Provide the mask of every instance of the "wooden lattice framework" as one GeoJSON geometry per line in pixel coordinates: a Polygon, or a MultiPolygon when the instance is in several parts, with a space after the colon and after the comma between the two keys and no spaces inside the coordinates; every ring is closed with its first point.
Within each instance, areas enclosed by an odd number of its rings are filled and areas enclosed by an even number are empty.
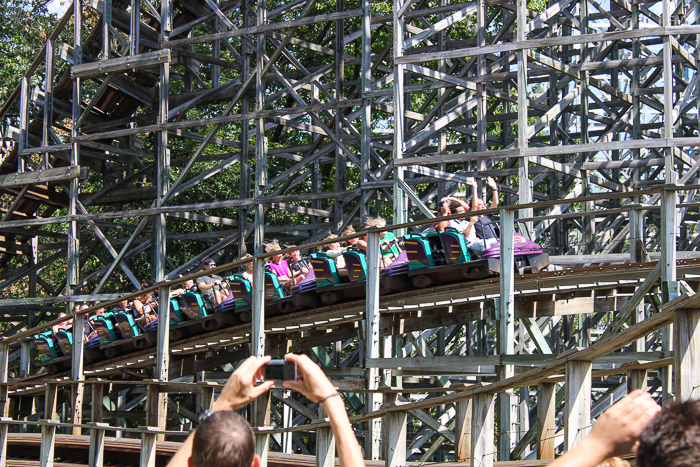
{"type": "MultiPolygon", "coordinates": [[[[473,465],[491,465],[494,459],[552,458],[562,428],[564,449],[576,442],[596,414],[630,387],[644,387],[663,399],[693,397],[697,374],[687,370],[698,306],[693,296],[698,236],[694,238],[699,136],[697,60],[698,2],[668,0],[648,2],[564,0],[542,4],[501,1],[461,3],[397,0],[392,4],[296,0],[289,2],[104,0],[88,7],[75,0],[1,112],[4,134],[0,184],[3,196],[0,290],[23,282],[27,295],[0,301],[3,320],[12,323],[0,348],[0,384],[12,397],[0,402],[13,421],[0,423],[1,446],[12,423],[42,418],[45,462],[52,458],[59,388],[69,389],[66,420],[77,435],[82,421],[125,420],[104,414],[103,395],[109,393],[121,417],[145,399],[144,426],[172,429],[195,424],[196,414],[213,400],[215,388],[206,372],[239,361],[248,352],[260,354],[311,349],[345,392],[368,458],[399,466],[410,460],[472,459],[473,465]],[[215,254],[228,265],[252,247],[256,284],[263,283],[262,241],[275,237],[311,245],[391,206],[399,232],[427,227],[441,198],[458,192],[475,176],[483,198],[485,174],[495,177],[502,193],[500,219],[503,239],[513,238],[514,226],[549,248],[557,272],[515,279],[509,267],[513,250],[504,249],[501,279],[472,286],[438,287],[427,292],[380,300],[378,289],[378,231],[371,231],[366,301],[265,323],[261,286],[255,285],[253,325],[170,345],[167,320],[160,320],[158,349],[86,368],[80,351],[75,351],[68,381],[33,378],[30,329],[76,302],[118,299],[118,293],[102,293],[107,280],[117,274],[140,287],[127,262],[144,251],[152,252],[151,273],[163,298],[180,274],[195,273],[204,259],[215,254]],[[187,200],[187,190],[201,189],[233,170],[240,176],[236,197],[195,205],[187,200]],[[185,236],[207,246],[187,263],[175,266],[168,257],[169,245],[185,236]],[[196,233],[171,231],[171,217],[219,226],[221,231],[196,233]],[[275,227],[265,225],[273,209],[299,214],[299,225],[275,227]],[[39,271],[65,260],[65,283],[49,284],[39,271]],[[197,411],[182,408],[171,400],[176,393],[197,393],[197,411]],[[91,29],[83,26],[83,8],[96,8],[100,18],[91,29]],[[81,197],[81,181],[102,175],[97,188],[81,197]],[[42,69],[45,85],[32,92],[31,77],[42,69]],[[73,28],[73,45],[55,43],[62,32],[73,28]],[[666,326],[675,320],[678,347],[672,359],[673,337],[666,326]],[[95,256],[103,268],[87,273],[83,265],[95,256]],[[9,375],[7,360],[20,359],[18,374],[9,375]],[[128,230],[129,237],[114,240],[111,230],[128,230]],[[410,392],[428,396],[405,405],[410,392]],[[220,131],[240,135],[236,140],[222,138],[220,131]],[[221,216],[221,209],[235,209],[235,216],[221,216]],[[36,297],[39,286],[52,297],[36,297]],[[490,442],[497,434],[497,457],[490,442]],[[681,293],[689,295],[662,307],[681,293]]],[[[319,463],[328,464],[328,427],[317,420],[316,410],[279,391],[252,409],[251,422],[282,428],[258,432],[262,451],[272,435],[282,450],[309,449],[291,433],[315,429],[319,463]]],[[[143,465],[150,465],[155,431],[145,431],[143,465]]],[[[97,451],[103,443],[104,427],[90,425],[97,451]]],[[[82,349],[83,333],[74,334],[76,349],[82,349]]],[[[85,314],[72,316],[78,330],[85,314]]]]}

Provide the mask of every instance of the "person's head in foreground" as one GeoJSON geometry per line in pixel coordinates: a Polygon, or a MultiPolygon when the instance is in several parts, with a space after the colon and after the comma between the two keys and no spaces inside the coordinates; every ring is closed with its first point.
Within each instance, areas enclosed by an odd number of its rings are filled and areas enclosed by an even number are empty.
{"type": "Polygon", "coordinates": [[[212,414],[200,424],[194,435],[192,455],[189,459],[189,467],[257,467],[260,463],[260,458],[255,452],[255,441],[252,429],[246,420],[236,412],[230,411],[221,411],[212,414]]]}
{"type": "Polygon", "coordinates": [[[675,403],[665,408],[654,417],[641,434],[637,454],[637,467],[692,467],[700,465],[700,401],[695,400],[675,403]]]}
{"type": "Polygon", "coordinates": [[[618,457],[612,457],[605,460],[596,467],[630,467],[630,463],[626,460],[618,457]]]}

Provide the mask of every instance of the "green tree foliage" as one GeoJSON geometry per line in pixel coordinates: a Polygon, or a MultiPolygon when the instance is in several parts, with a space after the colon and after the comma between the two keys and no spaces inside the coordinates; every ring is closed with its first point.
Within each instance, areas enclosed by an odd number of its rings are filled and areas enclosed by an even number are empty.
{"type": "MultiPolygon", "coordinates": [[[[17,85],[21,76],[25,73],[36,56],[44,45],[46,39],[56,24],[56,17],[48,12],[46,6],[47,0],[3,0],[0,4],[0,55],[0,104],[4,103],[17,85]]],[[[40,75],[36,75],[35,79],[40,79],[40,75]]]]}

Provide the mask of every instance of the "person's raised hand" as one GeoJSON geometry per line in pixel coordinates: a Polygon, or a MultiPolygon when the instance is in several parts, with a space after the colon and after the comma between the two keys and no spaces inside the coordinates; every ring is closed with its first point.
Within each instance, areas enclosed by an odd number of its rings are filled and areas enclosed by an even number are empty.
{"type": "Polygon", "coordinates": [[[222,411],[228,410],[232,411],[244,406],[251,402],[261,395],[265,393],[274,385],[274,381],[266,381],[256,387],[255,383],[263,378],[263,366],[271,360],[270,356],[259,357],[252,356],[247,359],[236,369],[227,382],[218,399],[213,403],[211,412],[222,411]]]}
{"type": "Polygon", "coordinates": [[[594,444],[605,450],[605,457],[614,457],[636,452],[639,437],[646,426],[662,408],[653,400],[650,394],[636,389],[604,412],[595,422],[587,439],[594,442],[594,444]]]}
{"type": "Polygon", "coordinates": [[[493,178],[489,176],[488,178],[487,176],[487,185],[493,190],[497,190],[498,188],[496,183],[493,178]]]}
{"type": "Polygon", "coordinates": [[[448,216],[451,214],[450,210],[449,203],[445,203],[440,206],[440,211],[442,216],[448,216]]]}
{"type": "Polygon", "coordinates": [[[314,402],[324,399],[337,392],[332,383],[325,374],[321,368],[305,355],[287,354],[284,360],[296,363],[298,371],[300,375],[300,379],[296,381],[284,381],[283,385],[289,388],[302,393],[310,400],[314,402]]]}

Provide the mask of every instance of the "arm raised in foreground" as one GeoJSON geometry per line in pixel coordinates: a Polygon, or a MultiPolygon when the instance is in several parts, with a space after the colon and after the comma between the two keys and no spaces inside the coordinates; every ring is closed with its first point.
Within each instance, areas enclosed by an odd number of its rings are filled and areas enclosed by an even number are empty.
{"type": "Polygon", "coordinates": [[[548,465],[548,467],[595,467],[606,459],[636,452],[639,437],[646,426],[661,409],[648,393],[639,390],[635,390],[611,407],[598,418],[588,435],[570,450],[548,465]]]}

